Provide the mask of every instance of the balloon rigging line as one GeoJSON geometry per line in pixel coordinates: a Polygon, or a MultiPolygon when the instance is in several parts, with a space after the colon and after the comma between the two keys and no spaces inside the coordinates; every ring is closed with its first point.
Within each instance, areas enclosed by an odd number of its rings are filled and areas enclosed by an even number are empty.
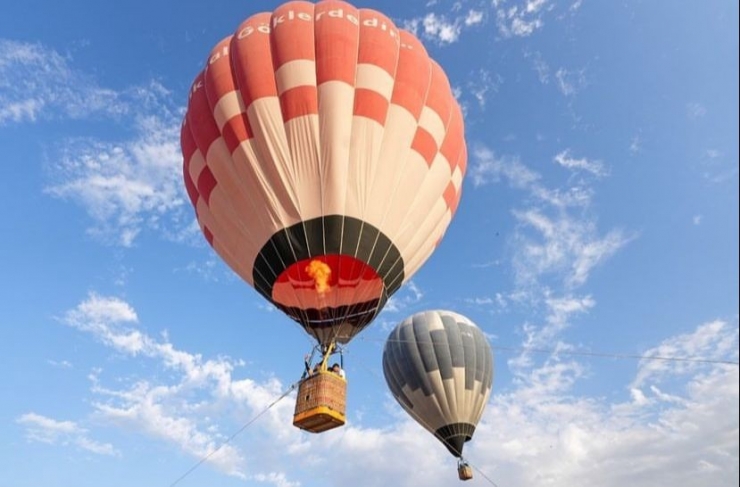
{"type": "MultiPolygon", "coordinates": [[[[446,446],[453,447],[447,441],[429,427],[429,424],[420,417],[414,412],[409,410],[405,410],[411,415],[435,437],[446,446]]],[[[487,476],[477,467],[468,461],[461,455],[459,459],[471,466],[483,476],[489,483],[495,487],[500,487],[494,481],[487,476]]],[[[359,364],[368,371],[374,377],[380,382],[381,380],[379,374],[364,363],[359,364]]]]}
{"type": "MultiPolygon", "coordinates": [[[[539,348],[497,346],[490,344],[491,348],[498,351],[517,352],[527,352],[545,354],[557,354],[622,359],[633,359],[663,361],[686,362],[740,366],[740,362],[727,360],[715,359],[710,359],[698,357],[686,357],[632,354],[626,354],[602,352],[574,351],[539,348]]],[[[358,337],[359,340],[382,342],[396,342],[400,343],[409,342],[408,340],[389,339],[385,340],[379,339],[372,339],[364,337],[358,337]]],[[[415,343],[424,343],[416,341],[415,343]]]]}
{"type": "Polygon", "coordinates": [[[188,470],[168,486],[173,487],[204,463],[211,457],[219,451],[259,418],[296,388],[300,381],[295,382],[276,399],[260,412],[254,416],[238,430],[231,435],[218,446],[206,455],[204,456],[188,470]]]}

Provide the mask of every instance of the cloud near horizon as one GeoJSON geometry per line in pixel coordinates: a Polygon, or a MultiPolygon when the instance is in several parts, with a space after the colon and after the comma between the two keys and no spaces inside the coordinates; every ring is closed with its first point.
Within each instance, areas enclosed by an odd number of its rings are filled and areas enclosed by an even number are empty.
{"type": "MultiPolygon", "coordinates": [[[[121,298],[92,294],[60,318],[64,324],[97,340],[112,353],[170,371],[166,376],[153,372],[135,380],[103,374],[91,363],[89,413],[78,421],[60,420],[29,412],[17,417],[17,423],[26,428],[26,439],[59,447],[74,446],[108,456],[126,457],[126,450],[89,436],[104,437],[107,427],[166,443],[197,461],[222,446],[201,468],[215,468],[229,475],[284,487],[297,487],[307,475],[329,485],[377,486],[392,483],[400,486],[427,485],[433,487],[447,485],[454,475],[454,463],[442,446],[401,412],[388,395],[385,427],[367,427],[360,421],[321,435],[307,435],[292,427],[292,395],[270,407],[287,388],[277,378],[259,381],[244,376],[240,360],[225,357],[209,358],[180,349],[165,338],[155,339],[141,330],[136,310],[121,298]],[[236,430],[235,418],[252,417],[267,412],[244,433],[251,440],[224,445],[229,432],[236,430]],[[289,465],[270,454],[278,450],[291,460],[289,465]],[[79,426],[81,421],[101,427],[100,431],[79,426]],[[330,460],[319,451],[334,451],[330,460]],[[332,464],[332,476],[326,475],[328,462],[332,464]]],[[[500,485],[547,483],[558,486],[591,485],[647,487],[669,481],[678,487],[698,485],[729,485],[738,472],[738,365],[646,360],[637,362],[633,379],[614,386],[615,397],[585,397],[576,392],[579,382],[601,379],[609,370],[575,355],[566,361],[553,355],[541,364],[520,367],[510,389],[495,391],[466,455],[477,470],[500,485]],[[686,379],[679,387],[671,377],[686,379]]],[[[705,357],[737,361],[738,323],[719,319],[697,326],[694,331],[667,338],[645,354],[701,354],[705,357]]],[[[554,300],[552,308],[566,314],[589,308],[589,300],[554,300]]]]}

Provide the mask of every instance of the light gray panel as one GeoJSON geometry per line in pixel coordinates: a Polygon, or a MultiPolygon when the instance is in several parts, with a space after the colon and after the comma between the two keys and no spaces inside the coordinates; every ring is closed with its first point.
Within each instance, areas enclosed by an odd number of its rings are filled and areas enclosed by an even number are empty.
{"type": "Polygon", "coordinates": [[[486,340],[484,335],[480,332],[483,337],[485,360],[484,370],[484,374],[482,380],[483,385],[482,390],[485,394],[486,393],[491,390],[492,386],[493,378],[493,354],[491,348],[486,340]]]}
{"type": "Polygon", "coordinates": [[[475,373],[476,351],[474,338],[468,327],[465,323],[459,323],[461,339],[463,346],[465,365],[465,390],[473,390],[475,382],[475,373]]]}
{"type": "Polygon", "coordinates": [[[485,337],[479,329],[467,326],[467,328],[474,338],[476,350],[475,380],[480,382],[483,380],[485,373],[487,348],[489,348],[485,337]]]}

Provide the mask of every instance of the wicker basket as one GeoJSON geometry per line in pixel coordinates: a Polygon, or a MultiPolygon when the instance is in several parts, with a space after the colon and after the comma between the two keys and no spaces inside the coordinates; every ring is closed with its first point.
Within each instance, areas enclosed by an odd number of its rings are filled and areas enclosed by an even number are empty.
{"type": "Polygon", "coordinates": [[[469,480],[473,478],[473,472],[471,467],[467,464],[462,464],[458,465],[458,471],[459,479],[464,481],[469,480]]]}
{"type": "Polygon", "coordinates": [[[319,433],[345,424],[346,396],[346,380],[340,376],[330,371],[321,371],[304,380],[299,386],[293,422],[295,426],[310,432],[319,433]]]}

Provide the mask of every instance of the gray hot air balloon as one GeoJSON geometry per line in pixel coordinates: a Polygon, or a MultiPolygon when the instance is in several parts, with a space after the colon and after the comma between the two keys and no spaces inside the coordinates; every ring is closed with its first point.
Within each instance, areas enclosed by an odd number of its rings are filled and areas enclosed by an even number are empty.
{"type": "MultiPolygon", "coordinates": [[[[383,369],[385,378],[391,392],[403,408],[418,422],[440,440],[455,457],[461,458],[464,443],[471,439],[491,393],[493,374],[493,355],[487,340],[479,328],[466,317],[452,311],[436,310],[417,313],[400,323],[390,334],[385,345],[383,356],[383,369]]],[[[466,480],[473,475],[460,470],[460,478],[466,480]]]]}

